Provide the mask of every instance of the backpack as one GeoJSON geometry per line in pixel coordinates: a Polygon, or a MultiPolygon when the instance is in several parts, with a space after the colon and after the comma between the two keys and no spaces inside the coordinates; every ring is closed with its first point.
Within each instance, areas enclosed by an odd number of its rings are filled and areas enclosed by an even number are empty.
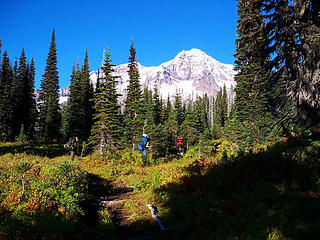
{"type": "Polygon", "coordinates": [[[147,144],[148,140],[149,139],[145,136],[144,135],[141,139],[141,141],[138,145],[138,149],[141,151],[143,151],[145,148],[147,144]]]}
{"type": "Polygon", "coordinates": [[[75,146],[75,138],[73,137],[71,138],[70,138],[68,142],[64,145],[64,148],[67,150],[73,150],[75,146]]]}

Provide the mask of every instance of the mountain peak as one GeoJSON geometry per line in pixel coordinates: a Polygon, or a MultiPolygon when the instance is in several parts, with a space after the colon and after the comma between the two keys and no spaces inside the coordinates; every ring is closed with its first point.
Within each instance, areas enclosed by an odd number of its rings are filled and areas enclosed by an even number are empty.
{"type": "Polygon", "coordinates": [[[189,50],[182,50],[186,53],[191,54],[193,55],[194,54],[204,54],[208,55],[206,53],[201,50],[196,48],[193,48],[189,50]]]}
{"type": "MultiPolygon", "coordinates": [[[[167,96],[173,97],[178,90],[182,95],[183,99],[195,99],[196,95],[200,96],[205,93],[214,97],[220,89],[225,85],[229,93],[233,95],[232,90],[236,84],[234,80],[235,71],[233,65],[219,62],[201,50],[196,48],[193,48],[189,50],[183,50],[177,54],[175,58],[158,66],[146,67],[138,63],[141,87],[147,87],[153,89],[156,85],[159,90],[159,94],[166,100],[167,96]]],[[[126,63],[114,67],[113,75],[118,76],[117,91],[122,95],[119,100],[119,102],[123,103],[127,93],[127,89],[129,81],[128,70],[128,64],[126,63]]],[[[90,76],[91,81],[95,86],[98,76],[98,71],[91,71],[90,76]]]]}
{"type": "MultiPolygon", "coordinates": [[[[160,95],[164,98],[168,96],[174,96],[178,90],[184,99],[193,99],[198,95],[206,94],[215,96],[220,89],[225,85],[229,92],[236,84],[234,80],[235,71],[233,70],[233,66],[229,64],[224,64],[216,60],[201,50],[196,48],[193,48],[189,50],[183,50],[177,54],[175,58],[160,65],[159,66],[147,67],[138,64],[141,86],[153,89],[154,86],[158,86],[160,95]]],[[[122,102],[126,95],[126,91],[129,80],[127,69],[127,64],[123,64],[114,67],[114,75],[119,76],[117,87],[118,92],[122,95],[120,102],[122,102]]],[[[90,73],[91,81],[95,84],[97,77],[97,71],[95,71],[90,73]]]]}
{"type": "Polygon", "coordinates": [[[201,50],[196,48],[193,48],[189,50],[183,50],[179,53],[178,53],[176,57],[181,58],[179,57],[188,56],[209,56],[206,53],[201,50]]]}

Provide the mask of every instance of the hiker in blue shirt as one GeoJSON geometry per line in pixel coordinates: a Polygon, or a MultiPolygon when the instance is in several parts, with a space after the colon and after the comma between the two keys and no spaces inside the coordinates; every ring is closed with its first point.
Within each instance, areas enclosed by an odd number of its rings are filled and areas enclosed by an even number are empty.
{"type": "Polygon", "coordinates": [[[146,164],[147,158],[147,152],[146,148],[149,147],[148,144],[149,139],[147,134],[144,133],[139,144],[138,143],[138,148],[141,152],[142,154],[144,166],[146,164]]]}

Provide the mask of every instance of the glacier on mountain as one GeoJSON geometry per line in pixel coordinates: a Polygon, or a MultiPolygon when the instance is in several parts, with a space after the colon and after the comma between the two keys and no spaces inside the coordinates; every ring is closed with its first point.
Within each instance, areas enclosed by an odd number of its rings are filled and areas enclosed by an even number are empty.
{"type": "MultiPolygon", "coordinates": [[[[211,96],[215,96],[220,89],[225,85],[229,93],[235,87],[236,83],[234,79],[235,72],[233,64],[224,64],[216,60],[199,49],[194,48],[188,51],[183,50],[172,60],[165,62],[158,66],[145,67],[138,63],[137,64],[139,70],[141,87],[147,87],[153,89],[156,85],[163,99],[167,99],[168,95],[173,98],[177,91],[181,94],[184,100],[193,99],[206,93],[211,96]]],[[[122,96],[119,98],[121,103],[126,96],[126,92],[129,81],[128,70],[128,62],[114,67],[114,76],[119,76],[117,86],[117,90],[122,96]]],[[[98,76],[98,70],[90,72],[90,78],[94,86],[96,84],[98,76]]],[[[99,74],[102,74],[100,70],[99,74]]]]}

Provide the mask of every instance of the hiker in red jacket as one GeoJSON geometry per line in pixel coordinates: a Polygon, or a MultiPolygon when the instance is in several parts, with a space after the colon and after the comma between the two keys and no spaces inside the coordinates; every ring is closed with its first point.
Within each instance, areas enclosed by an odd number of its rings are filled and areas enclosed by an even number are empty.
{"type": "Polygon", "coordinates": [[[178,139],[177,145],[178,153],[179,156],[183,157],[183,138],[180,136],[178,139]]]}

